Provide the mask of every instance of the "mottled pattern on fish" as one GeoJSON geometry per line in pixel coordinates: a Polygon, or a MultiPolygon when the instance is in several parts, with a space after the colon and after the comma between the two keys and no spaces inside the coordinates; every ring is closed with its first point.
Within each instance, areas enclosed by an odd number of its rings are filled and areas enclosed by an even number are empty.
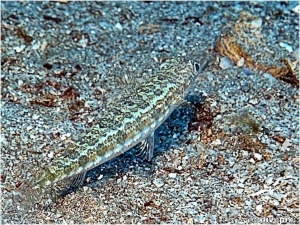
{"type": "Polygon", "coordinates": [[[57,158],[44,170],[39,171],[37,176],[31,184],[38,189],[44,188],[53,183],[89,170],[123,153],[144,140],[150,144],[150,159],[153,146],[153,133],[183,100],[201,69],[203,64],[199,64],[181,59],[169,59],[161,67],[158,73],[150,78],[138,87],[132,90],[111,106],[107,108],[100,122],[92,126],[90,130],[85,134],[81,140],[67,148],[62,156],[57,158]]]}

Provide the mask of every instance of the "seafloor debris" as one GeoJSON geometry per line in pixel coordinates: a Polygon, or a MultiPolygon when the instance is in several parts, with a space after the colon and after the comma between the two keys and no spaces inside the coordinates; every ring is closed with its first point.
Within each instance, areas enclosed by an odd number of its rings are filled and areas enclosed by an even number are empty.
{"type": "Polygon", "coordinates": [[[262,31],[262,19],[254,16],[246,12],[241,12],[238,20],[233,26],[229,25],[224,27],[224,32],[217,42],[216,49],[221,55],[226,56],[238,66],[241,67],[245,65],[247,67],[254,70],[261,70],[272,75],[273,76],[298,87],[299,86],[299,82],[289,60],[278,55],[276,53],[265,41],[262,31]]]}

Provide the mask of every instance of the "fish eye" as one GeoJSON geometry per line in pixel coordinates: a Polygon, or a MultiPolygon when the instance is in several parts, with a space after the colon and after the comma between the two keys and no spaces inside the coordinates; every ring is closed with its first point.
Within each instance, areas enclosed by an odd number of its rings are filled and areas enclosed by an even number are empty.
{"type": "Polygon", "coordinates": [[[199,64],[195,63],[194,64],[194,70],[197,72],[199,72],[200,68],[199,64]]]}

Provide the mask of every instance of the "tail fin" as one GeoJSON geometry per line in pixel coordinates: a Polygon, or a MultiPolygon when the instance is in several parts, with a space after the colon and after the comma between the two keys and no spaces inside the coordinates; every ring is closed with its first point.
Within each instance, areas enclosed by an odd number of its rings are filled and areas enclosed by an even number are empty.
{"type": "Polygon", "coordinates": [[[41,204],[42,207],[48,206],[57,196],[55,189],[54,191],[54,186],[53,184],[46,186],[36,185],[33,178],[32,180],[23,180],[21,185],[16,188],[13,192],[12,197],[12,206],[8,207],[10,208],[10,212],[22,218],[29,216],[29,213],[34,210],[34,209],[37,204],[41,204]]]}

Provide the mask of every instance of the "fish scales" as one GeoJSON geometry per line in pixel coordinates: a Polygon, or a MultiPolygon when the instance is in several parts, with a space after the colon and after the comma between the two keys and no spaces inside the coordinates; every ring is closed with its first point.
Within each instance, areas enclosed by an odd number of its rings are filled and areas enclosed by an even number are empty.
{"type": "Polygon", "coordinates": [[[123,153],[149,137],[165,120],[182,101],[187,94],[199,72],[199,68],[204,65],[194,64],[187,60],[173,58],[168,60],[161,66],[160,70],[156,75],[151,77],[138,87],[133,89],[121,99],[117,101],[107,109],[99,123],[93,125],[89,131],[84,134],[81,140],[72,144],[66,150],[63,155],[57,158],[47,168],[39,171],[31,184],[37,189],[42,189],[53,183],[89,170],[123,153]]]}

